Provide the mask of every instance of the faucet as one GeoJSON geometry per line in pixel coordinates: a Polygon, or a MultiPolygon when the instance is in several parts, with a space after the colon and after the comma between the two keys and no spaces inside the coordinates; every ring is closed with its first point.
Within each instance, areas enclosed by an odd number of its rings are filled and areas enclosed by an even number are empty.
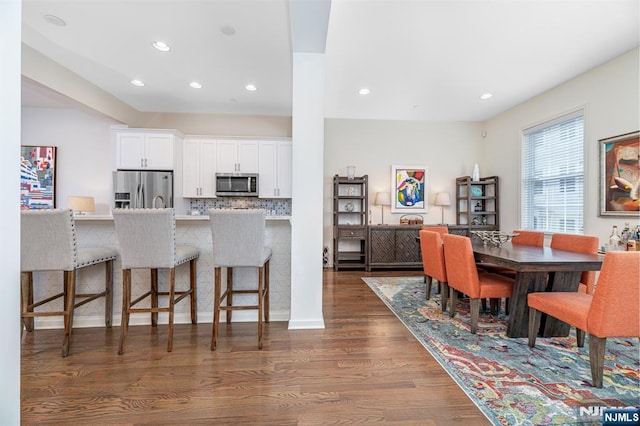
{"type": "Polygon", "coordinates": [[[156,208],[156,200],[159,198],[162,204],[161,207],[162,208],[166,207],[163,196],[158,194],[153,197],[152,203],[152,207],[155,208],[156,208]]]}

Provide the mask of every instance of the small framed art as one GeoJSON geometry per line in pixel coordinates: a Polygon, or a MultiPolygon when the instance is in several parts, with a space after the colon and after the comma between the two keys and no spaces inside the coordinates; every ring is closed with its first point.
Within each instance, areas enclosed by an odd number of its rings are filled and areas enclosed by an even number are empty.
{"type": "Polygon", "coordinates": [[[391,186],[392,190],[391,209],[391,213],[427,213],[428,186],[427,184],[428,174],[428,168],[425,166],[415,166],[391,165],[391,186]]]}

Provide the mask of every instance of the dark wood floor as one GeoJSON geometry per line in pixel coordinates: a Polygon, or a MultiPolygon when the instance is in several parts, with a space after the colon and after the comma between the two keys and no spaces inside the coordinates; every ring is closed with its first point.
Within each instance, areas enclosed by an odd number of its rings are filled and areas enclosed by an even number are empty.
{"type": "Polygon", "coordinates": [[[287,425],[388,423],[393,424],[448,425],[455,424],[484,425],[490,422],[359,277],[367,275],[400,276],[419,272],[335,272],[327,270],[324,274],[324,308],[325,330],[287,331],[287,322],[274,322],[266,326],[264,348],[258,351],[255,323],[222,324],[217,352],[209,352],[211,324],[176,325],[173,353],[166,353],[166,325],[153,330],[148,326],[130,327],[125,355],[117,356],[119,326],[109,330],[98,328],[74,330],[70,357],[60,357],[61,330],[43,330],[24,334],[22,340],[21,424],[180,424],[287,425]]]}

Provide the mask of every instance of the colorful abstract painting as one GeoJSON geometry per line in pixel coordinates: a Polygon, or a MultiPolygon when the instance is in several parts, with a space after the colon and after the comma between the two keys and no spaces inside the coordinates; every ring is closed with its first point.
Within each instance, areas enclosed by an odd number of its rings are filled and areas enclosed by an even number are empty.
{"type": "Polygon", "coordinates": [[[423,166],[405,166],[393,165],[391,172],[391,186],[393,189],[391,211],[397,213],[426,213],[427,209],[427,182],[428,168],[423,166]]]}
{"type": "Polygon", "coordinates": [[[600,216],[640,216],[640,132],[635,132],[600,140],[601,179],[600,210],[600,216]]]}
{"type": "Polygon", "coordinates": [[[56,147],[50,146],[21,146],[20,171],[21,209],[26,210],[50,210],[55,208],[55,201],[56,147]]]}

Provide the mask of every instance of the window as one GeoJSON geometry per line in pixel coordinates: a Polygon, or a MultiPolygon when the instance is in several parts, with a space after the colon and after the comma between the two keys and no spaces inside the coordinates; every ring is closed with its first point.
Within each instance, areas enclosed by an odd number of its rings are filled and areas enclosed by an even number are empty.
{"type": "Polygon", "coordinates": [[[552,232],[583,234],[584,178],[584,126],[583,111],[577,111],[523,131],[522,180],[522,229],[552,232]]]}

